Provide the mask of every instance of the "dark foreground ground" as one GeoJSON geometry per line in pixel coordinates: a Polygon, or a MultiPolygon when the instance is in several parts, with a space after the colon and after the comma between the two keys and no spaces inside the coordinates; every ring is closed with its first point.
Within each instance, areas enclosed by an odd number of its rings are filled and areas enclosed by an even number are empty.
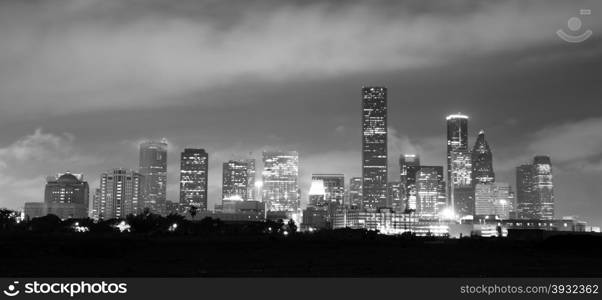
{"type": "Polygon", "coordinates": [[[602,237],[564,236],[554,237],[542,242],[528,242],[494,238],[488,239],[441,240],[431,239],[405,239],[388,237],[346,238],[327,236],[267,237],[268,236],[203,238],[197,237],[90,236],[62,234],[45,235],[0,236],[0,276],[5,277],[193,277],[201,276],[216,277],[297,277],[301,276],[372,277],[552,277],[602,277],[602,237]]]}

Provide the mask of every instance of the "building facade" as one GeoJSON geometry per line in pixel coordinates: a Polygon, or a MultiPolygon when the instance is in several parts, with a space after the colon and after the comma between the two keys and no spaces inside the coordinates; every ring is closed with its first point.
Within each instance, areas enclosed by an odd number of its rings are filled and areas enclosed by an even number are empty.
{"type": "Polygon", "coordinates": [[[417,198],[416,181],[416,177],[420,168],[420,159],[418,155],[412,154],[405,154],[400,156],[400,178],[404,189],[403,193],[404,198],[403,200],[405,209],[417,210],[417,198]]]}
{"type": "Polygon", "coordinates": [[[45,209],[44,214],[52,214],[56,215],[62,219],[73,218],[85,218],[88,216],[89,202],[89,187],[87,182],[83,180],[83,174],[73,174],[69,172],[61,173],[56,176],[51,176],[47,177],[47,182],[45,188],[44,205],[45,209]]]}
{"type": "Polygon", "coordinates": [[[362,87],[362,165],[363,197],[362,206],[364,209],[373,210],[386,206],[387,184],[387,91],[385,87],[362,87]]]}
{"type": "Polygon", "coordinates": [[[144,208],[148,208],[153,212],[160,214],[164,213],[166,197],[167,175],[167,141],[164,139],[160,141],[146,141],[140,144],[139,167],[139,173],[143,176],[142,189],[142,201],[144,208]]]}
{"type": "Polygon", "coordinates": [[[237,201],[248,201],[249,183],[249,165],[247,161],[230,160],[230,161],[223,163],[222,184],[222,201],[226,200],[237,201]]]}
{"type": "Polygon", "coordinates": [[[518,217],[522,219],[532,219],[549,220],[554,219],[555,213],[555,205],[553,189],[553,180],[551,160],[548,156],[536,156],[532,164],[518,166],[516,171],[517,189],[516,199],[517,205],[518,217]]]}
{"type": "Polygon", "coordinates": [[[495,176],[493,168],[493,163],[492,152],[488,143],[485,138],[485,134],[484,130],[480,130],[478,137],[472,150],[472,180],[473,184],[482,183],[491,183],[495,181],[495,176]]]}
{"type": "Polygon", "coordinates": [[[347,206],[351,208],[360,208],[362,203],[363,188],[362,187],[362,178],[360,177],[351,177],[353,178],[350,178],[346,207],[347,206]]]}
{"type": "Polygon", "coordinates": [[[447,189],[450,200],[449,203],[454,209],[456,214],[460,217],[474,215],[474,189],[472,183],[472,156],[468,146],[468,116],[458,113],[446,117],[447,127],[447,189]]]}
{"type": "Polygon", "coordinates": [[[130,214],[139,214],[146,208],[141,200],[142,185],[143,179],[142,175],[129,169],[117,168],[101,174],[100,183],[100,192],[99,203],[94,205],[98,207],[98,219],[104,219],[123,218],[130,214]]]}
{"type": "Polygon", "coordinates": [[[180,166],[180,195],[179,204],[185,208],[192,206],[194,206],[202,211],[208,209],[208,172],[209,160],[208,153],[203,149],[197,149],[187,148],[181,153],[180,166]]]}
{"type": "Polygon", "coordinates": [[[297,151],[264,151],[263,155],[264,169],[262,173],[263,183],[262,196],[263,200],[266,204],[266,209],[270,211],[297,211],[300,207],[300,198],[298,182],[299,182],[299,157],[297,151]]]}
{"type": "Polygon", "coordinates": [[[437,217],[442,210],[447,206],[445,192],[446,188],[445,184],[443,166],[420,166],[420,167],[415,177],[416,202],[417,204],[416,211],[420,216],[431,217],[437,217]]]}

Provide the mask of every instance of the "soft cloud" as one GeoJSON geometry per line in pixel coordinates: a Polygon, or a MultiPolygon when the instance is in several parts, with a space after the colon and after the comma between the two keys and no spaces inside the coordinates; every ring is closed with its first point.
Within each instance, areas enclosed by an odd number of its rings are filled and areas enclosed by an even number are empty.
{"type": "MultiPolygon", "coordinates": [[[[216,99],[201,96],[211,89],[225,88],[233,82],[256,80],[275,82],[297,78],[320,78],[372,71],[399,70],[442,63],[467,55],[476,56],[557,41],[553,33],[574,7],[564,2],[546,2],[545,6],[530,2],[488,2],[478,5],[461,3],[443,10],[433,10],[426,5],[413,5],[391,2],[373,5],[362,2],[332,5],[318,3],[299,5],[267,2],[242,8],[235,5],[221,9],[223,20],[212,17],[212,10],[217,10],[212,2],[185,2],[181,4],[154,2],[143,9],[130,1],[90,1],[37,2],[26,5],[10,2],[0,4],[0,37],[0,99],[6,108],[0,114],[4,118],[9,118],[16,112],[28,112],[30,117],[42,113],[62,114],[83,111],[172,105],[199,101],[208,104],[217,104],[216,99]],[[222,13],[229,9],[233,11],[232,16],[222,13]],[[189,97],[200,92],[200,97],[189,97]]],[[[589,26],[596,31],[602,23],[594,18],[589,26]]],[[[590,9],[600,5],[596,2],[588,2],[590,9]]]]}

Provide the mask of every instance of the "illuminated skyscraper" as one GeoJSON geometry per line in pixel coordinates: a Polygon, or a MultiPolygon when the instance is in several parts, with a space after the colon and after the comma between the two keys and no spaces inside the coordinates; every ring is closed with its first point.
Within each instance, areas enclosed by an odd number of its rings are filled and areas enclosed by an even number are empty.
{"type": "Polygon", "coordinates": [[[471,182],[472,164],[472,159],[471,154],[468,148],[468,116],[458,113],[446,117],[447,125],[447,188],[451,206],[454,207],[456,214],[461,217],[474,214],[474,189],[471,182]]]}
{"type": "Polygon", "coordinates": [[[485,138],[485,133],[482,129],[479,133],[477,140],[472,150],[472,178],[473,184],[482,183],[490,183],[495,181],[495,177],[493,169],[492,158],[492,152],[485,138]]]}
{"type": "Polygon", "coordinates": [[[420,169],[420,159],[418,155],[410,154],[406,154],[401,156],[400,157],[400,162],[401,177],[400,175],[401,182],[404,187],[404,204],[406,209],[410,209],[417,210],[417,198],[416,181],[416,177],[420,169]]]}
{"type": "Polygon", "coordinates": [[[550,220],[554,218],[555,214],[555,208],[553,190],[553,181],[551,159],[547,156],[536,156],[532,165],[522,165],[517,168],[517,204],[519,217],[525,219],[537,219],[550,220]]]}
{"type": "Polygon", "coordinates": [[[300,199],[298,183],[298,176],[299,162],[298,153],[295,151],[281,152],[283,151],[265,151],[263,154],[264,169],[262,174],[263,180],[263,200],[266,204],[267,211],[284,211],[293,212],[298,210],[300,206],[300,199]]]}
{"type": "Polygon", "coordinates": [[[372,210],[386,206],[387,186],[387,89],[384,87],[362,87],[362,106],[363,110],[362,117],[362,167],[363,195],[362,208],[372,210]]]}
{"type": "Polygon", "coordinates": [[[541,217],[539,213],[540,209],[534,199],[534,170],[533,165],[527,164],[516,167],[516,184],[517,192],[516,196],[518,217],[522,219],[538,219],[541,217]]]}
{"type": "Polygon", "coordinates": [[[187,207],[194,206],[202,210],[207,210],[208,204],[207,205],[208,175],[208,153],[203,149],[191,149],[187,148],[181,153],[180,170],[180,205],[187,207]]]}
{"type": "Polygon", "coordinates": [[[56,215],[62,219],[71,218],[84,218],[88,216],[89,196],[89,187],[87,182],[83,180],[83,174],[73,174],[69,172],[61,173],[56,176],[51,176],[47,177],[47,182],[45,188],[44,204],[46,209],[45,214],[52,214],[56,215]]]}
{"type": "Polygon", "coordinates": [[[444,172],[442,166],[420,166],[420,167],[415,177],[415,188],[417,197],[416,204],[417,202],[416,211],[419,215],[426,216],[437,216],[442,209],[446,206],[444,172]]]}
{"type": "Polygon", "coordinates": [[[349,182],[348,201],[347,205],[351,208],[359,208],[361,207],[362,199],[362,191],[363,193],[362,185],[362,178],[360,177],[352,177],[349,182]]]}
{"type": "Polygon", "coordinates": [[[345,191],[344,186],[344,174],[312,174],[312,186],[314,182],[321,182],[324,189],[324,202],[330,206],[338,207],[343,205],[345,191]]]}
{"type": "Polygon", "coordinates": [[[256,171],[256,160],[254,159],[247,159],[245,161],[247,165],[247,200],[249,201],[253,201],[257,200],[257,196],[255,183],[256,171]]]}
{"type": "Polygon", "coordinates": [[[98,215],[100,219],[122,218],[130,214],[139,214],[143,209],[143,204],[140,200],[141,184],[143,180],[142,175],[129,169],[117,168],[101,174],[100,183],[100,196],[99,211],[98,215]]]}
{"type": "Polygon", "coordinates": [[[402,212],[404,208],[403,201],[403,193],[404,189],[400,181],[391,181],[393,182],[388,182],[387,187],[387,202],[386,207],[394,209],[392,210],[398,212],[402,212]]]}
{"type": "Polygon", "coordinates": [[[553,196],[552,167],[550,157],[546,156],[536,156],[534,159],[534,197],[535,201],[539,203],[542,219],[550,220],[554,219],[555,213],[554,194],[553,196]]]}
{"type": "Polygon", "coordinates": [[[230,161],[223,163],[222,190],[222,201],[226,200],[237,201],[247,201],[249,188],[248,183],[249,164],[245,161],[230,160],[230,161]]]}
{"type": "Polygon", "coordinates": [[[505,183],[494,183],[490,182],[488,183],[477,183],[475,186],[475,215],[496,215],[503,219],[509,219],[509,212],[513,210],[513,201],[511,197],[511,192],[509,184],[505,183]]]}
{"type": "Polygon", "coordinates": [[[153,141],[147,141],[140,144],[139,173],[143,175],[142,190],[143,208],[148,208],[152,211],[161,214],[163,214],[166,197],[167,173],[167,142],[164,138],[161,142],[153,141]]]}

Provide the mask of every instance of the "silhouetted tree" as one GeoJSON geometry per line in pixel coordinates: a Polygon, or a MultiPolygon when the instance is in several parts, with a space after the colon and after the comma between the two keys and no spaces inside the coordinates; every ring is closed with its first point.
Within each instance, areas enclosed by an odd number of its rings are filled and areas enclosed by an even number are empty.
{"type": "Polygon", "coordinates": [[[288,231],[292,234],[296,233],[298,228],[294,221],[295,220],[290,219],[287,225],[288,229],[288,231]]]}
{"type": "Polygon", "coordinates": [[[13,227],[16,223],[17,212],[8,209],[2,208],[4,209],[0,209],[0,229],[5,230],[7,230],[13,227]]]}
{"type": "Polygon", "coordinates": [[[194,218],[196,215],[198,211],[198,207],[194,206],[195,205],[190,205],[189,209],[188,211],[192,219],[194,220],[194,218]]]}
{"type": "Polygon", "coordinates": [[[63,225],[61,220],[57,215],[49,214],[45,216],[32,219],[30,223],[30,230],[37,232],[55,232],[61,229],[63,225]]]}

